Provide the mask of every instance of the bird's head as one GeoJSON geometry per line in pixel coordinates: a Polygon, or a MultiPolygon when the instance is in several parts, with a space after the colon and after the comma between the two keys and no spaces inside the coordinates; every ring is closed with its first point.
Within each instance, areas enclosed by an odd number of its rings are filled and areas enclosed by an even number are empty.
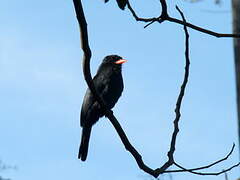
{"type": "Polygon", "coordinates": [[[122,64],[128,61],[124,59],[121,59],[123,58],[117,55],[108,55],[110,56],[106,56],[103,61],[103,64],[108,64],[109,65],[116,66],[117,68],[117,66],[121,67],[122,64]]]}
{"type": "Polygon", "coordinates": [[[122,66],[122,64],[126,62],[128,60],[122,59],[123,58],[117,55],[108,55],[110,56],[106,56],[103,60],[103,61],[100,66],[98,70],[98,72],[103,71],[111,70],[113,72],[121,72],[122,66]]]}

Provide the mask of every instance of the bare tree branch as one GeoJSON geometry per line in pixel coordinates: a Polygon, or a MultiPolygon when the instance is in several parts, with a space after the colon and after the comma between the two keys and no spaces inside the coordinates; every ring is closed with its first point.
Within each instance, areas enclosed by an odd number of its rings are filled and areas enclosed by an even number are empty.
{"type": "Polygon", "coordinates": [[[219,33],[209,30],[203,28],[195,25],[188,22],[185,22],[183,21],[169,16],[167,12],[167,5],[165,1],[166,0],[160,0],[160,1],[162,8],[162,12],[160,16],[158,17],[148,18],[144,18],[138,17],[136,13],[129,2],[128,0],[127,4],[128,8],[132,14],[136,21],[140,21],[148,23],[148,24],[144,26],[145,28],[149,26],[151,24],[155,22],[157,22],[161,23],[165,21],[173,22],[179,24],[184,25],[188,27],[203,33],[211,35],[219,38],[224,37],[240,38],[240,34],[233,34],[219,33]]]}
{"type": "MultiPolygon", "coordinates": [[[[175,114],[176,114],[174,122],[174,131],[172,135],[171,143],[169,152],[168,153],[168,160],[161,168],[157,169],[158,172],[162,172],[164,171],[174,163],[174,159],[173,155],[175,151],[176,140],[178,132],[179,132],[179,126],[178,126],[181,115],[180,111],[182,102],[184,95],[186,87],[188,81],[189,73],[190,62],[189,55],[189,35],[187,29],[187,28],[184,24],[184,30],[186,39],[185,42],[185,58],[186,62],[185,63],[185,70],[183,83],[182,83],[180,92],[178,96],[175,110],[175,114]]],[[[186,21],[184,16],[182,12],[181,15],[183,19],[184,23],[186,21]]],[[[177,8],[178,10],[178,7],[177,8]]]]}
{"type": "Polygon", "coordinates": [[[112,124],[115,128],[123,143],[125,147],[134,157],[139,167],[140,168],[146,172],[156,177],[158,176],[154,171],[154,170],[145,165],[140,154],[137,151],[131,144],[121,126],[113,114],[112,110],[108,110],[102,99],[98,94],[94,86],[91,75],[90,68],[91,51],[89,45],[88,38],[87,23],[84,14],[81,1],[79,0],[73,0],[75,10],[81,33],[80,35],[81,37],[81,43],[82,49],[84,53],[83,58],[83,68],[84,76],[89,88],[101,106],[105,111],[106,116],[107,116],[112,124]]]}
{"type": "Polygon", "coordinates": [[[162,9],[161,18],[166,17],[168,17],[167,4],[165,0],[160,0],[161,5],[162,9]]]}
{"type": "Polygon", "coordinates": [[[189,169],[187,169],[178,164],[174,162],[174,166],[175,165],[186,172],[187,172],[198,175],[210,175],[210,176],[214,175],[216,176],[222,174],[231,170],[234,168],[239,166],[240,164],[240,163],[238,163],[226,169],[219,172],[206,173],[198,172],[193,171],[189,169]]]}
{"type": "MultiPolygon", "coordinates": [[[[90,90],[101,106],[104,111],[106,116],[110,121],[114,127],[126,149],[130,152],[135,159],[140,169],[153,176],[158,177],[159,175],[167,172],[166,170],[173,164],[186,172],[197,174],[191,170],[186,169],[179,165],[174,162],[174,156],[177,135],[179,131],[178,125],[181,115],[180,111],[181,105],[184,95],[186,86],[188,81],[190,61],[189,58],[189,37],[187,29],[187,24],[183,14],[177,6],[177,8],[182,17],[183,21],[181,21],[184,26],[185,36],[186,36],[185,47],[186,47],[185,54],[186,63],[185,68],[184,78],[179,95],[177,101],[175,110],[176,116],[174,122],[174,131],[172,135],[171,145],[168,154],[168,161],[161,167],[154,170],[146,165],[143,161],[141,156],[138,152],[131,144],[121,126],[118,121],[113,114],[113,112],[107,108],[102,98],[98,94],[93,83],[90,68],[91,50],[89,46],[88,37],[87,24],[84,13],[82,5],[81,0],[73,0],[74,5],[76,14],[80,29],[81,46],[84,53],[83,56],[83,69],[84,77],[90,90]]],[[[161,16],[168,18],[167,11],[167,6],[165,0],[159,0],[163,7],[161,16]]],[[[143,19],[141,18],[138,20],[148,22],[155,21],[155,19],[143,19]]],[[[231,167],[224,171],[225,172],[230,170],[240,164],[238,164],[231,167]]],[[[132,10],[133,15],[136,19],[138,18],[134,11],[132,10]]],[[[131,7],[128,1],[127,3],[129,8],[131,11],[131,7]]]]}
{"type": "Polygon", "coordinates": [[[231,34],[219,33],[209,30],[205,29],[200,27],[187,22],[185,23],[177,19],[170,17],[169,17],[165,20],[179,24],[185,25],[193,29],[201,32],[207,34],[214,36],[218,38],[225,37],[240,38],[240,34],[231,34]]]}
{"type": "MultiPolygon", "coordinates": [[[[201,167],[188,169],[189,171],[193,171],[205,169],[209,168],[224,161],[228,159],[231,154],[233,153],[235,146],[235,145],[234,143],[229,153],[223,158],[212,163],[208,165],[203,166],[201,167]]],[[[164,172],[167,173],[169,172],[170,173],[182,172],[185,172],[185,170],[181,170],[183,169],[179,170],[168,170],[164,172]]]]}

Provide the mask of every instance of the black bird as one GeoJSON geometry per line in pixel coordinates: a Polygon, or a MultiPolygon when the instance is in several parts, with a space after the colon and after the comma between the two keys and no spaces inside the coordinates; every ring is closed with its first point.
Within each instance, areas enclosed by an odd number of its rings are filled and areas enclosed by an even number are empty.
{"type": "MultiPolygon", "coordinates": [[[[108,109],[112,109],[118,100],[122,93],[124,87],[123,82],[121,70],[122,70],[122,64],[126,62],[121,56],[115,55],[111,55],[105,57],[98,70],[97,73],[93,79],[93,82],[98,93],[102,97],[104,102],[108,109]]],[[[89,89],[87,89],[83,102],[81,111],[80,124],[82,128],[82,133],[81,142],[79,150],[78,158],[84,161],[86,160],[88,151],[89,142],[92,126],[98,121],[100,117],[104,116],[104,112],[99,103],[98,103],[89,89]]]]}

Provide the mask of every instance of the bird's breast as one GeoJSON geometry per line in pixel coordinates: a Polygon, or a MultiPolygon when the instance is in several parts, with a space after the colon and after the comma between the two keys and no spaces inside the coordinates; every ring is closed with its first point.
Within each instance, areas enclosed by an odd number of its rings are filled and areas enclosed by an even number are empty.
{"type": "Polygon", "coordinates": [[[114,74],[113,74],[110,76],[108,84],[106,90],[107,92],[102,93],[104,94],[103,98],[106,104],[110,109],[113,108],[116,103],[121,95],[124,87],[123,84],[123,82],[122,75],[120,73],[114,74]]]}

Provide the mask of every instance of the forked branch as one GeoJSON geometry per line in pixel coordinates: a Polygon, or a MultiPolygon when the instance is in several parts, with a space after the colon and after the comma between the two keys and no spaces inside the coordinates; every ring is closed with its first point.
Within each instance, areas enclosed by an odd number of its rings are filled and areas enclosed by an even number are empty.
{"type": "Polygon", "coordinates": [[[160,16],[158,17],[148,18],[144,18],[138,17],[138,16],[132,7],[129,1],[127,0],[127,6],[130,11],[135,19],[137,21],[141,21],[147,23],[144,27],[146,28],[147,27],[153,23],[156,22],[161,23],[165,21],[173,22],[174,23],[187,26],[188,27],[203,33],[220,38],[223,37],[240,38],[240,34],[234,34],[218,33],[195,25],[185,21],[174,18],[168,15],[167,9],[167,5],[165,0],[159,0],[160,4],[162,8],[162,12],[160,16]]]}
{"type": "MultiPolygon", "coordinates": [[[[119,136],[127,151],[129,151],[135,159],[140,169],[153,176],[157,178],[160,174],[172,172],[167,170],[170,166],[175,165],[181,169],[175,172],[188,172],[196,174],[195,170],[204,169],[219,163],[224,160],[220,160],[216,162],[212,163],[212,165],[199,168],[191,169],[187,169],[177,164],[174,160],[174,156],[177,135],[179,131],[178,125],[181,115],[180,113],[181,105],[184,95],[186,86],[188,81],[190,61],[189,58],[189,35],[187,30],[187,26],[189,27],[186,21],[182,12],[177,8],[181,15],[183,20],[181,25],[184,25],[184,29],[186,38],[185,45],[186,48],[185,53],[185,58],[186,62],[185,69],[184,78],[179,95],[177,100],[176,107],[175,111],[176,115],[174,122],[174,130],[172,136],[171,145],[168,154],[168,161],[159,168],[155,169],[155,170],[146,165],[142,159],[142,157],[130,142],[128,138],[112,111],[107,108],[102,99],[98,94],[93,83],[90,68],[91,50],[89,46],[88,37],[87,24],[84,13],[82,5],[81,0],[73,0],[74,5],[76,14],[80,29],[80,33],[81,45],[83,52],[83,71],[85,79],[89,88],[101,106],[105,111],[107,117],[113,125],[119,136]]],[[[160,0],[161,4],[163,8],[161,17],[169,18],[167,12],[167,6],[165,0],[160,0]]],[[[156,18],[151,19],[147,19],[139,18],[139,20],[147,22],[156,21],[156,18]]],[[[130,9],[131,7],[128,1],[128,6],[132,13],[135,18],[138,18],[134,11],[130,9]]],[[[237,164],[224,171],[225,172],[232,169],[240,164],[237,164]]],[[[207,175],[218,175],[217,173],[213,174],[208,173],[207,175]]],[[[227,157],[231,154],[233,150],[231,152],[227,157]]]]}

